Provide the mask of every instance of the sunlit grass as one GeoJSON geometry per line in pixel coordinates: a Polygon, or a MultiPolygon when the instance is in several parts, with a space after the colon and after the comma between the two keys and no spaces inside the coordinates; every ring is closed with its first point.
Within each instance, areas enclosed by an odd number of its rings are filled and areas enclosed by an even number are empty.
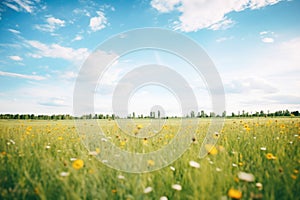
{"type": "MultiPolygon", "coordinates": [[[[92,151],[86,150],[82,144],[78,135],[73,121],[26,121],[20,120],[0,121],[0,199],[157,199],[161,197],[171,199],[219,199],[223,198],[262,199],[297,199],[300,195],[299,169],[300,165],[300,118],[253,118],[251,119],[227,119],[224,128],[214,136],[220,139],[214,148],[209,147],[211,153],[203,159],[198,158],[200,147],[208,127],[209,120],[201,119],[192,144],[182,157],[167,167],[154,172],[141,174],[130,174],[114,170],[99,162],[94,156],[101,152],[96,148],[92,151]]],[[[117,126],[115,121],[101,120],[102,127],[111,142],[124,150],[138,152],[150,152],[158,149],[169,143],[176,135],[176,131],[179,127],[179,120],[168,120],[159,133],[148,133],[154,135],[149,138],[136,138],[122,132],[117,126]]],[[[148,122],[144,120],[136,120],[136,127],[128,127],[134,137],[146,127],[148,122]]],[[[155,165],[154,161],[148,160],[149,165],[155,165]]],[[[90,123],[86,120],[86,126],[90,127],[90,123]]]]}

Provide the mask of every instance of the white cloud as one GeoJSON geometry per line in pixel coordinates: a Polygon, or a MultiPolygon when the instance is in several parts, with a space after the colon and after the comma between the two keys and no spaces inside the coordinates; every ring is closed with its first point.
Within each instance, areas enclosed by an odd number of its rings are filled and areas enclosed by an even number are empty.
{"type": "Polygon", "coordinates": [[[249,0],[249,5],[250,9],[258,9],[266,6],[275,4],[279,2],[280,1],[282,0],[249,0]]]}
{"type": "Polygon", "coordinates": [[[14,0],[16,4],[18,4],[21,8],[30,13],[34,12],[33,11],[33,6],[31,6],[35,3],[32,1],[27,0],[23,1],[19,0],[14,0]]]}
{"type": "Polygon", "coordinates": [[[229,36],[231,37],[223,37],[216,39],[216,42],[220,43],[221,42],[222,42],[233,39],[233,36],[229,36]]]}
{"type": "Polygon", "coordinates": [[[216,30],[224,30],[228,28],[229,28],[234,25],[234,21],[233,21],[230,19],[225,19],[217,23],[210,26],[209,29],[216,30]]]}
{"type": "Polygon", "coordinates": [[[258,34],[263,35],[264,35],[268,33],[267,31],[262,31],[258,34]]]}
{"type": "Polygon", "coordinates": [[[204,28],[209,28],[215,30],[224,29],[224,27],[228,27],[233,21],[227,18],[226,14],[233,12],[233,11],[238,12],[242,11],[246,9],[258,9],[266,6],[275,4],[279,2],[279,0],[242,0],[238,1],[234,0],[195,0],[152,0],[150,4],[154,8],[160,12],[163,13],[174,11],[179,11],[181,14],[175,28],[182,31],[187,32],[197,31],[204,28]]]}
{"type": "Polygon", "coordinates": [[[86,10],[88,9],[81,9],[77,8],[73,10],[74,13],[78,15],[84,15],[88,17],[90,17],[90,12],[86,10]]]}
{"type": "Polygon", "coordinates": [[[32,13],[34,11],[35,7],[35,3],[39,2],[38,1],[22,0],[24,1],[20,0],[16,0],[8,1],[8,0],[2,3],[4,4],[8,7],[18,12],[23,11],[30,13],[32,13]]]}
{"type": "Polygon", "coordinates": [[[37,103],[44,106],[55,106],[53,107],[67,106],[64,98],[60,97],[61,98],[54,97],[56,98],[51,98],[46,100],[40,101],[37,103]]]}
{"type": "Polygon", "coordinates": [[[97,31],[102,29],[105,28],[108,23],[107,19],[102,11],[97,11],[98,16],[94,17],[91,18],[90,21],[89,25],[92,30],[93,31],[97,31]]]}
{"type": "Polygon", "coordinates": [[[12,32],[10,33],[20,34],[20,31],[13,29],[8,29],[8,31],[12,32]]]}
{"type": "Polygon", "coordinates": [[[7,2],[3,2],[3,4],[12,9],[18,12],[19,12],[19,8],[16,6],[7,2]]]}
{"type": "Polygon", "coordinates": [[[264,37],[263,39],[262,37],[262,42],[267,43],[273,43],[274,41],[274,39],[270,37],[264,37]]]}
{"type": "Polygon", "coordinates": [[[88,55],[88,49],[86,48],[73,49],[73,48],[61,46],[57,44],[55,44],[47,45],[38,41],[31,40],[26,42],[32,47],[38,50],[36,54],[30,54],[35,56],[33,57],[40,57],[61,58],[66,60],[73,61],[81,61],[85,59],[88,55]]]}
{"type": "Polygon", "coordinates": [[[178,5],[180,2],[180,0],[170,0],[166,1],[156,0],[152,0],[151,2],[151,6],[160,12],[164,13],[172,11],[176,5],[178,5]]]}
{"type": "Polygon", "coordinates": [[[65,25],[65,21],[63,20],[57,19],[59,18],[50,17],[49,18],[48,17],[46,21],[50,24],[48,25],[57,26],[55,25],[60,26],[61,26],[61,27],[65,25]]]}
{"type": "Polygon", "coordinates": [[[72,99],[73,85],[69,82],[61,81],[59,80],[55,81],[51,80],[50,85],[48,81],[46,82],[36,82],[33,84],[24,85],[23,87],[10,90],[6,92],[4,97],[0,99],[0,103],[2,106],[0,112],[9,113],[23,113],[46,114],[57,114],[72,113],[72,99]]]}
{"type": "Polygon", "coordinates": [[[256,49],[247,53],[247,62],[245,62],[245,58],[238,59],[226,64],[239,66],[239,67],[224,71],[221,75],[225,85],[227,108],[228,111],[246,110],[250,111],[269,110],[292,109],[299,108],[299,89],[300,85],[299,76],[300,70],[299,66],[300,60],[299,54],[300,50],[300,37],[282,42],[278,42],[273,45],[266,45],[262,48],[256,49]],[[244,78],[245,76],[251,78],[244,78]]]}
{"type": "Polygon", "coordinates": [[[21,78],[33,80],[42,80],[46,79],[45,77],[36,75],[28,75],[16,73],[6,72],[0,71],[0,76],[5,76],[12,77],[21,78]]]}
{"type": "Polygon", "coordinates": [[[261,40],[262,42],[267,43],[272,43],[276,40],[274,40],[274,36],[276,37],[275,33],[271,31],[262,31],[258,34],[260,34],[261,40]]]}
{"type": "Polygon", "coordinates": [[[246,78],[234,80],[227,84],[225,84],[225,88],[226,92],[231,93],[237,93],[250,94],[253,92],[259,92],[264,94],[275,93],[279,91],[279,90],[270,83],[269,83],[265,80],[259,78],[249,77],[251,78],[246,78]]]}
{"type": "Polygon", "coordinates": [[[35,28],[42,31],[49,32],[53,32],[59,28],[62,27],[66,26],[65,25],[65,21],[57,18],[52,17],[48,17],[46,20],[47,24],[45,24],[35,25],[35,28]]]}
{"type": "Polygon", "coordinates": [[[80,35],[76,35],[76,37],[71,41],[78,41],[83,39],[84,38],[80,35]]]}
{"type": "Polygon", "coordinates": [[[72,71],[68,71],[64,72],[60,74],[60,78],[67,80],[70,80],[75,78],[79,75],[78,74],[72,71]]]}
{"type": "Polygon", "coordinates": [[[9,56],[10,59],[16,61],[22,61],[23,59],[19,56],[9,56]]]}

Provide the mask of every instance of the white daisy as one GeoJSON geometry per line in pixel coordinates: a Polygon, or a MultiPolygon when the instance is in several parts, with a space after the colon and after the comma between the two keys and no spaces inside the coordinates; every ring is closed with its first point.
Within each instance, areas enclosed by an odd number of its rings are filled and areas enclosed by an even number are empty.
{"type": "Polygon", "coordinates": [[[178,184],[173,184],[172,187],[172,189],[179,191],[183,190],[182,189],[182,186],[178,184]]]}
{"type": "Polygon", "coordinates": [[[196,168],[200,168],[200,164],[199,163],[194,161],[190,161],[189,164],[190,166],[196,168]]]}
{"type": "Polygon", "coordinates": [[[145,194],[152,192],[153,188],[149,186],[150,187],[145,188],[144,191],[145,194]]]}

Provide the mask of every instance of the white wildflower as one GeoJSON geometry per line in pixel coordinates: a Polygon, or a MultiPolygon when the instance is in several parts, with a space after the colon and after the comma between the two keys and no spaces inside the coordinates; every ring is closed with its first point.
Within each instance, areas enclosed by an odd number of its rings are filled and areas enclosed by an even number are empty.
{"type": "Polygon", "coordinates": [[[145,188],[144,191],[145,194],[152,192],[153,188],[149,186],[150,187],[145,188]]]}
{"type": "Polygon", "coordinates": [[[182,186],[178,184],[173,184],[172,187],[172,189],[179,191],[183,190],[182,189],[182,186]]]}
{"type": "Polygon", "coordinates": [[[199,163],[194,161],[190,161],[189,164],[190,166],[196,168],[200,168],[200,164],[199,163]]]}
{"type": "Polygon", "coordinates": [[[248,182],[253,182],[254,180],[255,179],[253,174],[244,172],[239,172],[238,174],[238,178],[241,180],[248,182]]]}

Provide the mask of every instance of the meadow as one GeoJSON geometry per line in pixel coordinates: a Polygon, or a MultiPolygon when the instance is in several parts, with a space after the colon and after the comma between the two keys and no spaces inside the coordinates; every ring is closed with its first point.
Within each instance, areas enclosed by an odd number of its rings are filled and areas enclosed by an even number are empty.
{"type": "MultiPolygon", "coordinates": [[[[72,120],[0,120],[0,199],[163,199],[273,199],[300,199],[300,181],[299,177],[300,163],[300,118],[292,117],[284,118],[242,118],[226,119],[224,127],[214,136],[219,138],[217,145],[210,149],[210,154],[201,160],[198,156],[200,147],[209,125],[209,119],[201,119],[191,145],[181,157],[166,167],[153,172],[136,174],[123,172],[107,167],[95,157],[100,153],[105,153],[96,148],[92,151],[88,151],[81,142],[76,130],[76,126],[72,120]]],[[[177,120],[169,119],[157,136],[150,139],[140,138],[133,139],[129,136],[122,134],[114,120],[99,120],[111,142],[122,149],[129,151],[136,149],[141,152],[150,152],[165,145],[176,136],[177,120]]],[[[138,131],[144,127],[145,120],[137,120],[138,126],[132,131],[138,131]]],[[[90,119],[84,122],[88,127],[90,119]]],[[[157,163],[149,162],[150,166],[157,163]]]]}

